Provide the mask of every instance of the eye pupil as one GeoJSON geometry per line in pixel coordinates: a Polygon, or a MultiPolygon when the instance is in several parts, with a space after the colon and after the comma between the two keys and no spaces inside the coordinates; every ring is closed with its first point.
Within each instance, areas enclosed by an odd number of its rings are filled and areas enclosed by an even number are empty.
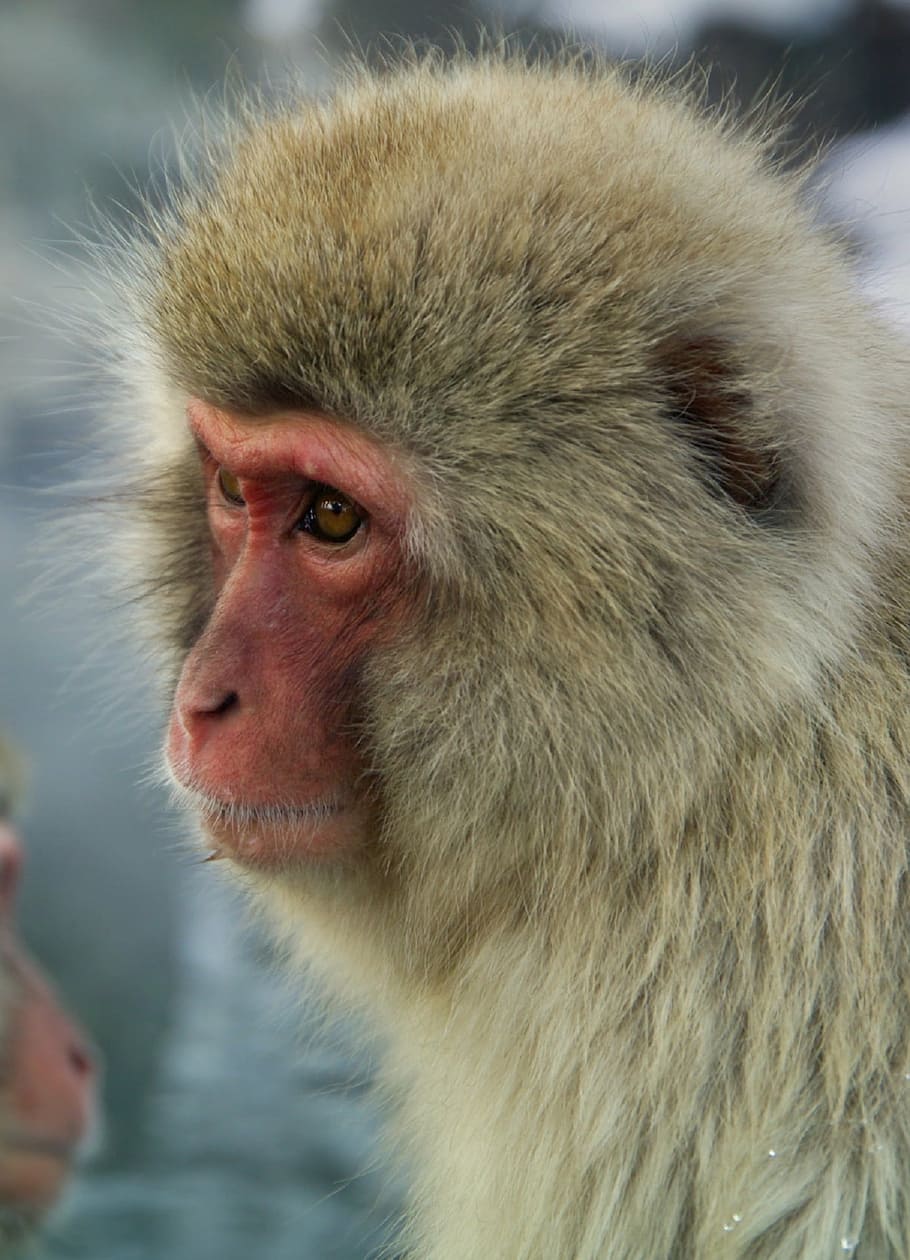
{"type": "Polygon", "coordinates": [[[330,489],[326,489],[319,492],[313,501],[312,512],[313,532],[324,540],[339,543],[348,541],[357,531],[361,523],[361,517],[355,506],[345,495],[330,489]]]}
{"type": "Polygon", "coordinates": [[[245,504],[238,478],[221,466],[218,471],[217,477],[219,489],[224,499],[233,505],[239,506],[245,504]]]}

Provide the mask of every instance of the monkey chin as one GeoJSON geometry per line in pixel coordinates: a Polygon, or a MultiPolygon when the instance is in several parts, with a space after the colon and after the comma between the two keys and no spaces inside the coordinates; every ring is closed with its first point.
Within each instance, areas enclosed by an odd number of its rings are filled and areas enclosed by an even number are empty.
{"type": "Polygon", "coordinates": [[[272,873],[291,872],[311,863],[331,863],[352,858],[362,846],[366,821],[362,808],[342,797],[331,797],[300,805],[252,805],[236,802],[226,802],[184,786],[179,789],[179,795],[197,816],[204,836],[211,846],[210,860],[228,859],[244,867],[272,873]]]}
{"type": "Polygon", "coordinates": [[[70,1175],[72,1166],[76,1160],[78,1144],[61,1139],[17,1133],[4,1136],[0,1161],[0,1204],[15,1204],[23,1224],[30,1227],[38,1223],[57,1200],[70,1175]]]}

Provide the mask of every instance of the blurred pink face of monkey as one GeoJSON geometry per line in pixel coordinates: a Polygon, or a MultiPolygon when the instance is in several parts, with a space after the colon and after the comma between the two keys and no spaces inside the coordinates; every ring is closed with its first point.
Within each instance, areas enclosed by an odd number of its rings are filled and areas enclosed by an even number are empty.
{"type": "Polygon", "coordinates": [[[17,833],[6,817],[5,802],[0,798],[0,1243],[39,1221],[58,1196],[66,1180],[74,1155],[91,1121],[95,1105],[95,1068],[84,1034],[61,1005],[50,984],[16,938],[14,911],[22,863],[22,851],[17,833]]]}

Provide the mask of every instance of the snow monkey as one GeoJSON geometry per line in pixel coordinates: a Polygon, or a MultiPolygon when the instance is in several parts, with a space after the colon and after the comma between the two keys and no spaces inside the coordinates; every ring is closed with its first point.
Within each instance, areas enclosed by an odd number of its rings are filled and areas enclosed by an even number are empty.
{"type": "Polygon", "coordinates": [[[910,643],[906,501],[908,362],[855,294],[845,251],[806,203],[804,177],[779,170],[763,132],[702,109],[685,87],[583,60],[427,56],[348,74],[331,98],[249,104],[127,251],[121,278],[122,411],[132,441],[125,495],[133,561],[172,703],[166,764],[209,845],[273,917],[282,941],[387,1038],[386,1080],[412,1182],[402,1246],[418,1260],[807,1260],[854,1251],[864,1260],[910,1257],[910,643]]]}
{"type": "Polygon", "coordinates": [[[0,1255],[24,1236],[57,1198],[93,1110],[94,1068],[84,1035],[61,1008],[49,985],[17,941],[13,924],[13,909],[22,858],[18,837],[10,820],[18,771],[16,756],[0,736],[0,1255]]]}

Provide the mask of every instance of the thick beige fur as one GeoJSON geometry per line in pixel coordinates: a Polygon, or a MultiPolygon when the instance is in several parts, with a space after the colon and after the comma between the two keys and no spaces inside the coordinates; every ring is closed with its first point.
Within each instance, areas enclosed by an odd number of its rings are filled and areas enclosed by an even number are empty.
{"type": "Polygon", "coordinates": [[[906,502],[908,365],[856,295],[843,248],[817,225],[798,176],[777,172],[761,135],[699,108],[685,88],[581,60],[531,66],[504,57],[447,62],[431,57],[348,76],[331,99],[248,107],[127,257],[122,343],[125,415],[133,435],[142,579],[169,679],[205,618],[209,599],[204,509],[192,473],[182,408],[190,395],[257,415],[294,404],[345,417],[390,445],[416,486],[406,545],[415,614],[404,637],[371,661],[365,678],[363,749],[382,794],[382,828],[359,866],[248,880],[288,943],[347,1004],[366,1010],[388,1040],[386,1077],[412,1185],[405,1244],[419,1260],[813,1260],[850,1252],[864,1260],[910,1258],[910,912],[907,863],[910,725],[906,502]],[[689,431],[721,415],[720,439],[780,476],[776,500],[755,510],[733,499],[689,431]]]}

